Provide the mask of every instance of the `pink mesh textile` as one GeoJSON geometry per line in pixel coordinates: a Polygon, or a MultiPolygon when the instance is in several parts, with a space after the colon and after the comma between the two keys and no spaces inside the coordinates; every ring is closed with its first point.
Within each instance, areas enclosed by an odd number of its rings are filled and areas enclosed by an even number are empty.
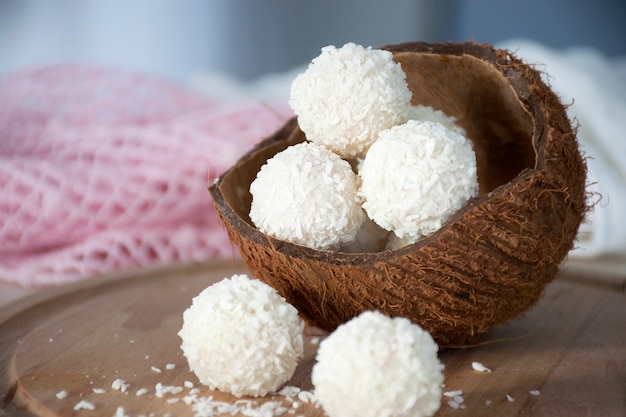
{"type": "Polygon", "coordinates": [[[241,154],[282,125],[292,114],[286,104],[268,106],[258,102],[230,104],[211,102],[181,86],[142,74],[78,65],[61,65],[12,73],[0,78],[0,280],[33,287],[71,282],[114,270],[183,261],[202,260],[233,256],[233,249],[213,209],[207,189],[207,174],[214,178],[230,166],[241,154]]]}

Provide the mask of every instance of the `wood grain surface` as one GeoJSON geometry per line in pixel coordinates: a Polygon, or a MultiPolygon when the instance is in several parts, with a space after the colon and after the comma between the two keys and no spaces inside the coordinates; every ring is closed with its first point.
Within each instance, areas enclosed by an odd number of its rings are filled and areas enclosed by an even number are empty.
{"type": "MultiPolygon", "coordinates": [[[[114,416],[121,406],[127,416],[196,416],[201,414],[189,402],[194,389],[198,389],[196,400],[209,397],[226,404],[245,403],[261,417],[261,408],[282,404],[286,416],[325,416],[323,410],[307,400],[274,395],[258,399],[250,398],[240,399],[202,387],[188,368],[177,333],[182,324],[182,313],[201,290],[225,277],[247,272],[243,264],[226,262],[174,266],[108,276],[32,295],[0,309],[0,415],[27,416],[114,416]],[[157,384],[179,392],[157,395],[157,384]],[[113,387],[122,382],[127,385],[124,391],[113,387]],[[81,409],[81,404],[95,409],[81,409]]],[[[549,286],[540,302],[524,316],[488,333],[478,346],[439,352],[446,367],[444,392],[463,390],[457,398],[444,396],[437,416],[626,416],[626,298],[623,285],[593,285],[598,281],[588,275],[566,273],[549,286]],[[472,369],[472,362],[479,362],[492,372],[480,372],[472,369]]],[[[312,391],[310,376],[318,340],[324,336],[314,329],[306,328],[305,356],[288,385],[312,391]]],[[[613,277],[611,283],[622,282],[622,275],[613,277]]]]}

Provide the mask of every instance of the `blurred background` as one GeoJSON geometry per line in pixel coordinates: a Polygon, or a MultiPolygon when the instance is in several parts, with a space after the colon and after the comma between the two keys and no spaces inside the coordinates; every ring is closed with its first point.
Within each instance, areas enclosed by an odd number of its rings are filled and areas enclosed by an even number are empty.
{"type": "Polygon", "coordinates": [[[457,42],[471,40],[510,49],[543,72],[579,127],[577,137],[588,160],[590,193],[601,197],[583,225],[572,258],[620,256],[616,270],[626,271],[626,159],[626,0],[311,0],[0,0],[0,233],[0,278],[15,282],[63,282],[116,268],[144,265],[146,252],[163,261],[201,259],[229,250],[225,234],[215,218],[202,214],[209,201],[205,185],[208,172],[221,172],[244,150],[276,129],[291,113],[287,103],[291,81],[326,46],[352,42],[371,47],[412,41],[457,42]],[[108,207],[126,207],[147,189],[144,181],[158,182],[157,192],[145,194],[152,218],[137,210],[108,211],[108,207]],[[160,76],[183,84],[184,88],[146,76],[136,76],[133,71],[160,76]],[[118,193],[92,193],[92,184],[105,184],[118,193]],[[134,128],[98,123],[117,117],[134,128]],[[59,195],[77,196],[83,205],[66,203],[59,195]],[[159,122],[154,129],[142,123],[153,115],[159,122]],[[184,198],[161,190],[187,190],[184,198]],[[89,178],[75,186],[65,178],[89,178]],[[176,200],[174,215],[164,196],[176,200]],[[55,211],[40,202],[52,200],[55,211]],[[17,249],[6,251],[7,241],[17,249]],[[28,71],[34,67],[48,67],[40,71],[28,71]],[[177,161],[168,166],[161,159],[177,161]],[[145,172],[134,166],[139,160],[145,172]],[[75,224],[97,225],[89,229],[75,224]],[[61,63],[89,64],[52,66],[61,63]]]}
{"type": "Polygon", "coordinates": [[[0,0],[0,71],[63,61],[96,63],[151,72],[186,81],[201,72],[224,73],[241,80],[251,80],[269,73],[282,72],[307,63],[318,54],[321,47],[332,44],[340,46],[349,41],[372,47],[415,40],[436,41],[459,41],[472,40],[494,44],[500,41],[516,38],[532,39],[551,47],[590,46],[609,56],[626,56],[626,0],[571,1],[567,0],[537,0],[515,1],[487,0],[396,0],[388,2],[373,0],[326,0],[304,1],[290,0],[65,0],[0,0]]]}

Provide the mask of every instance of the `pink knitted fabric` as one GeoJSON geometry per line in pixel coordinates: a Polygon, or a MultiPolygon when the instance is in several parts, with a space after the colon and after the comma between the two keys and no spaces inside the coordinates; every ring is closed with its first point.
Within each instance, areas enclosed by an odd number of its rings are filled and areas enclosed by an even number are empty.
{"type": "Polygon", "coordinates": [[[177,262],[232,257],[234,251],[212,207],[206,184],[233,164],[237,158],[256,143],[273,132],[292,115],[287,105],[271,106],[257,102],[232,104],[214,103],[180,86],[143,74],[77,65],[62,65],[13,73],[0,78],[0,280],[31,286],[42,286],[69,282],[116,270],[177,262]]]}

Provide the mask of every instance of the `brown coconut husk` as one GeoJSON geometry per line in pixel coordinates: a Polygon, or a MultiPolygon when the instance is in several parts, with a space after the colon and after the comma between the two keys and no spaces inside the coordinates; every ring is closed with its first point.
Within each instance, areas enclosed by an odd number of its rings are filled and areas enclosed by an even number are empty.
{"type": "Polygon", "coordinates": [[[231,239],[237,246],[251,273],[278,290],[311,324],[329,332],[365,310],[378,309],[390,315],[407,317],[431,333],[440,346],[460,346],[475,342],[478,335],[521,314],[539,299],[545,286],[557,275],[559,265],[573,245],[580,224],[586,212],[586,164],[581,155],[573,128],[559,99],[541,79],[539,72],[507,51],[473,43],[449,44],[431,44],[418,42],[387,46],[406,73],[414,104],[430,105],[456,118],[473,142],[477,158],[480,193],[433,234],[403,248],[374,253],[348,253],[316,250],[267,237],[254,227],[248,215],[251,203],[250,184],[265,161],[288,146],[306,140],[295,118],[245,155],[210,187],[214,205],[231,239]]]}

